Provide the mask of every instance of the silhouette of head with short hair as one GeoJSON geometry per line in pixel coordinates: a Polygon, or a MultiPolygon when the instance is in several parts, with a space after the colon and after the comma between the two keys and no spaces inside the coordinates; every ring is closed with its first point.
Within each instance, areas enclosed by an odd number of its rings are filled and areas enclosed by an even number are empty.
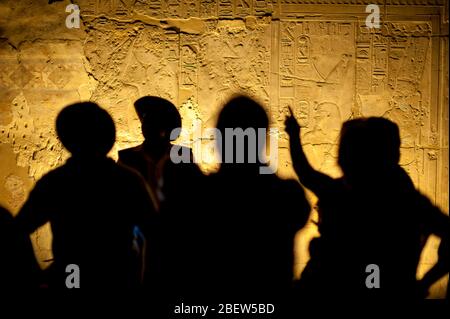
{"type": "Polygon", "coordinates": [[[366,133],[365,119],[352,119],[343,123],[340,136],[338,159],[338,163],[346,177],[351,176],[353,172],[361,170],[361,165],[363,165],[365,161],[364,156],[364,150],[366,143],[366,133]]]}
{"type": "Polygon", "coordinates": [[[116,133],[114,122],[108,112],[93,102],[82,102],[70,105],[64,108],[59,114],[56,121],[56,131],[61,142],[74,157],[105,157],[114,145],[116,133]]]}
{"type": "MultiPolygon", "coordinates": [[[[256,149],[251,149],[249,143],[248,138],[245,138],[244,143],[245,156],[244,163],[248,163],[248,154],[255,151],[257,163],[259,160],[258,156],[265,150],[265,143],[261,143],[258,139],[258,129],[263,129],[267,132],[269,125],[269,119],[265,110],[259,103],[248,97],[240,95],[232,98],[224,105],[219,115],[216,128],[220,131],[222,138],[221,145],[218,149],[222,151],[222,163],[225,163],[225,154],[227,150],[225,139],[227,136],[227,129],[234,129],[241,128],[244,132],[248,129],[253,129],[256,134],[256,149]]],[[[237,142],[235,137],[233,141],[233,149],[234,163],[236,163],[237,142]]]]}
{"type": "Polygon", "coordinates": [[[152,145],[158,144],[166,146],[170,144],[170,136],[172,131],[177,128],[181,128],[181,117],[175,105],[169,101],[160,97],[152,96],[145,96],[138,99],[134,104],[135,108],[142,125],[142,132],[147,143],[154,144],[152,145]]]}
{"type": "Polygon", "coordinates": [[[350,120],[345,122],[342,127],[340,139],[338,162],[347,179],[354,181],[362,181],[373,178],[381,178],[398,166],[400,155],[400,138],[398,126],[394,123],[387,119],[379,117],[370,117],[350,120]]]}

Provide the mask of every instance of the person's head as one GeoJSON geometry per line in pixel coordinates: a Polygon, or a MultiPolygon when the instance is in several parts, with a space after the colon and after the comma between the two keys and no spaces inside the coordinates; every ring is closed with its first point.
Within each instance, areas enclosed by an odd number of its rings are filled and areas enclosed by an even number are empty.
{"type": "Polygon", "coordinates": [[[150,142],[166,144],[170,144],[170,136],[173,129],[181,128],[181,117],[176,107],[169,100],[154,96],[145,96],[138,99],[134,104],[135,108],[142,125],[142,132],[146,140],[150,142]]]}
{"type": "Polygon", "coordinates": [[[401,142],[399,128],[397,124],[385,118],[379,117],[369,117],[367,120],[367,124],[371,141],[373,159],[383,167],[391,167],[398,164],[400,159],[400,150],[401,142]]]}
{"type": "Polygon", "coordinates": [[[345,122],[342,127],[340,139],[338,163],[347,178],[354,181],[386,176],[394,168],[398,166],[400,155],[400,138],[398,126],[394,123],[384,118],[376,117],[349,120],[345,122]]]}
{"type": "Polygon", "coordinates": [[[346,177],[351,178],[365,170],[366,160],[365,155],[367,146],[366,125],[366,119],[352,119],[343,123],[340,134],[338,157],[338,163],[346,177]]]}
{"type": "Polygon", "coordinates": [[[64,146],[73,156],[92,157],[101,157],[106,156],[113,146],[115,142],[116,132],[114,122],[108,112],[93,102],[80,102],[65,107],[58,115],[56,121],[56,132],[61,142],[64,146]]]}
{"type": "Polygon", "coordinates": [[[235,96],[228,101],[222,109],[219,115],[216,127],[221,134],[220,148],[218,149],[222,151],[222,163],[226,162],[227,152],[229,152],[228,157],[232,151],[233,163],[239,163],[238,157],[243,158],[243,163],[256,163],[251,159],[256,158],[256,162],[259,162],[259,156],[265,149],[266,144],[267,132],[269,125],[269,119],[265,110],[259,103],[248,97],[244,96],[235,96]],[[257,137],[261,134],[264,134],[264,141],[257,137]],[[232,145],[232,149],[229,148],[230,145],[232,145]]]}

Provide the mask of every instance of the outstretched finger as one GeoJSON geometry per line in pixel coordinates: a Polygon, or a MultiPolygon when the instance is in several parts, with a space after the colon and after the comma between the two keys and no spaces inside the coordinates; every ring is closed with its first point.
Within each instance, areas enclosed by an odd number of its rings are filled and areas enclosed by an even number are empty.
{"type": "Polygon", "coordinates": [[[294,117],[294,114],[292,109],[290,105],[288,106],[289,112],[291,117],[294,117]]]}

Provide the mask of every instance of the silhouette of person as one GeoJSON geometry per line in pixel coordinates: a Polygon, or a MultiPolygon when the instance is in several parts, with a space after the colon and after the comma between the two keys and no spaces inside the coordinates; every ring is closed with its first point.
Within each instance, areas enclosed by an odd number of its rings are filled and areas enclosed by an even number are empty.
{"type": "Polygon", "coordinates": [[[127,149],[119,151],[119,163],[126,165],[135,169],[142,175],[153,190],[157,190],[158,197],[162,197],[160,189],[161,189],[160,183],[162,172],[162,168],[168,157],[171,145],[170,134],[174,128],[181,127],[181,118],[175,106],[170,102],[162,98],[150,96],[146,96],[137,100],[134,105],[140,121],[144,138],[144,142],[140,145],[127,149]]]}
{"type": "Polygon", "coordinates": [[[142,144],[135,147],[119,151],[119,163],[126,165],[140,172],[152,189],[156,191],[160,203],[165,202],[167,195],[169,197],[180,190],[179,182],[195,179],[202,175],[198,167],[194,162],[191,150],[182,146],[178,146],[180,153],[186,152],[190,154],[189,163],[180,163],[177,165],[170,160],[170,152],[173,145],[170,141],[177,139],[180,131],[173,131],[181,128],[181,117],[176,107],[169,100],[154,96],[144,96],[136,101],[134,105],[142,126],[142,132],[145,140],[142,144]]]}
{"type": "MultiPolygon", "coordinates": [[[[96,104],[91,102],[83,102],[67,106],[59,114],[56,121],[56,131],[61,142],[72,155],[65,164],[48,173],[38,181],[16,218],[16,225],[25,233],[30,234],[46,222],[50,222],[53,235],[52,249],[54,258],[50,287],[65,287],[67,278],[66,267],[74,263],[79,269],[79,283],[81,288],[117,289],[135,286],[140,278],[134,278],[133,253],[132,249],[133,229],[139,225],[145,234],[151,233],[152,221],[155,211],[151,193],[142,177],[133,171],[117,164],[107,156],[115,141],[115,125],[110,115],[96,104]]],[[[71,277],[72,284],[78,281],[71,277]]],[[[70,274],[76,274],[71,269],[70,274]]]]}
{"type": "Polygon", "coordinates": [[[315,170],[309,163],[302,149],[300,135],[300,128],[294,117],[290,116],[286,121],[286,130],[290,137],[291,154],[295,170],[302,184],[313,191],[319,199],[319,215],[318,228],[321,236],[310,243],[311,259],[301,277],[300,287],[315,294],[333,294],[339,296],[418,297],[418,285],[416,279],[416,273],[421,251],[428,236],[433,233],[442,238],[448,238],[448,218],[424,196],[417,191],[405,171],[399,166],[400,150],[400,139],[398,125],[384,118],[353,119],[344,123],[341,131],[338,162],[344,175],[336,180],[315,170]],[[382,284],[380,289],[368,289],[366,267],[372,264],[378,265],[382,284]]]}
{"type": "Polygon", "coordinates": [[[272,169],[272,174],[260,174],[262,166],[268,169],[263,156],[266,146],[265,139],[251,138],[252,132],[256,134],[262,130],[267,134],[269,119],[263,107],[255,101],[245,96],[237,96],[230,99],[221,110],[217,123],[217,129],[220,134],[217,138],[218,149],[221,155],[222,163],[218,172],[207,177],[206,187],[203,196],[204,204],[191,228],[194,235],[195,258],[191,258],[191,285],[211,296],[244,297],[265,297],[272,301],[271,297],[280,297],[289,293],[293,282],[294,236],[307,222],[310,211],[310,206],[300,185],[294,180],[285,180],[278,177],[272,169]],[[238,135],[239,129],[250,135],[238,135]],[[236,135],[228,135],[231,129],[236,135]]]}
{"type": "Polygon", "coordinates": [[[158,218],[159,222],[158,233],[153,235],[154,241],[147,256],[153,261],[148,263],[146,271],[150,280],[146,281],[146,286],[150,286],[160,294],[167,293],[172,294],[175,287],[179,285],[178,280],[174,279],[179,271],[179,261],[190,257],[188,252],[191,248],[184,244],[188,242],[184,239],[186,221],[189,217],[188,211],[192,206],[192,200],[195,191],[201,187],[203,175],[194,161],[191,149],[176,144],[178,155],[187,154],[189,158],[188,162],[175,162],[171,159],[172,141],[179,137],[181,129],[181,117],[176,107],[169,101],[159,97],[151,96],[144,96],[136,101],[134,105],[142,126],[142,132],[145,140],[142,144],[119,152],[119,163],[132,168],[140,172],[152,189],[156,191],[160,214],[158,218]]]}
{"type": "Polygon", "coordinates": [[[35,257],[31,243],[30,238],[24,234],[20,234],[15,227],[13,217],[7,210],[0,206],[0,250],[2,254],[2,261],[0,264],[0,290],[12,290],[27,288],[37,288],[41,282],[41,271],[35,257]]]}

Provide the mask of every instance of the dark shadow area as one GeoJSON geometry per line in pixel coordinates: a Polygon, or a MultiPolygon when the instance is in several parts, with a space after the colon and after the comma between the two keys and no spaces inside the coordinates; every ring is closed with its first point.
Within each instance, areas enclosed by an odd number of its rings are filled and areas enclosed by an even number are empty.
{"type": "Polygon", "coordinates": [[[181,128],[181,118],[179,113],[175,106],[170,102],[160,97],[146,96],[137,100],[134,105],[141,123],[142,131],[144,138],[144,142],[140,145],[127,149],[119,151],[119,163],[126,165],[135,169],[143,176],[151,188],[157,192],[162,200],[162,193],[161,195],[163,169],[165,164],[169,161],[170,150],[172,146],[170,136],[171,132],[177,128],[181,128]]]}
{"type": "Polygon", "coordinates": [[[286,129],[290,137],[291,153],[295,170],[302,184],[313,191],[318,196],[320,238],[313,239],[310,244],[311,258],[299,282],[299,293],[324,297],[353,298],[376,297],[405,298],[423,296],[424,290],[420,289],[416,277],[416,273],[421,252],[428,236],[434,234],[448,241],[449,218],[430,202],[427,197],[418,192],[406,172],[399,166],[400,150],[400,139],[398,125],[386,119],[373,117],[351,120],[344,123],[341,132],[338,163],[342,169],[343,177],[334,179],[314,169],[309,163],[301,146],[300,127],[292,115],[286,121],[286,129]],[[365,282],[371,272],[366,272],[366,267],[373,264],[379,267],[380,289],[368,288],[365,282]]]}
{"type": "Polygon", "coordinates": [[[158,228],[152,235],[152,241],[147,252],[146,273],[148,274],[145,286],[161,298],[171,296],[176,291],[187,274],[184,268],[184,263],[192,258],[192,251],[197,248],[190,245],[191,230],[189,227],[193,213],[199,204],[194,201],[195,193],[203,188],[203,175],[194,160],[191,149],[180,145],[173,145],[172,141],[178,138],[182,124],[181,117],[176,107],[169,101],[159,97],[151,96],[145,96],[135,101],[135,108],[141,123],[144,142],[139,146],[119,151],[119,163],[137,170],[145,179],[156,195],[159,209],[158,228]],[[176,163],[170,159],[171,150],[176,149],[179,154],[187,154],[187,162],[176,163]]]}
{"type": "Polygon", "coordinates": [[[32,245],[29,237],[17,231],[12,215],[4,208],[0,206],[0,251],[2,255],[2,260],[0,263],[0,291],[5,291],[9,290],[16,291],[23,289],[27,289],[38,288],[42,279],[42,274],[34,254],[32,245]]]}
{"type": "MultiPolygon", "coordinates": [[[[222,163],[218,172],[207,177],[206,185],[197,208],[198,219],[191,225],[195,249],[185,284],[185,292],[214,298],[221,296],[230,299],[246,301],[278,300],[290,294],[293,278],[294,235],[303,227],[308,219],[310,208],[302,188],[296,180],[283,180],[275,174],[260,174],[259,168],[266,165],[258,159],[257,155],[265,150],[265,140],[254,143],[245,137],[243,149],[239,150],[236,143],[238,136],[230,148],[222,147],[222,158],[226,158],[228,152],[232,152],[235,160],[238,152],[244,150],[246,154],[242,163],[222,163]],[[256,163],[249,160],[256,157],[256,163]]],[[[226,144],[225,129],[235,129],[268,130],[269,122],[266,112],[258,103],[247,97],[239,96],[232,99],[224,106],[219,115],[217,127],[223,137],[217,139],[217,143],[226,144]]]]}
{"type": "Polygon", "coordinates": [[[136,286],[141,280],[136,273],[135,257],[132,249],[133,231],[137,225],[146,233],[152,226],[152,220],[155,210],[148,188],[142,178],[135,172],[117,164],[106,156],[115,141],[115,128],[113,120],[107,112],[94,103],[86,102],[71,105],[63,109],[58,116],[56,122],[57,133],[62,143],[72,155],[62,166],[50,172],[38,181],[15,220],[17,227],[25,234],[30,234],[46,222],[50,222],[53,235],[53,242],[52,246],[54,261],[49,271],[49,287],[66,287],[66,265],[75,264],[80,268],[80,287],[86,288],[117,289],[136,286]]]}
{"type": "Polygon", "coordinates": [[[62,166],[50,172],[37,182],[16,218],[0,207],[0,249],[7,262],[0,263],[0,280],[3,288],[40,287],[67,288],[67,265],[77,265],[80,270],[80,287],[116,291],[120,289],[144,287],[146,302],[159,305],[151,311],[173,313],[175,304],[242,303],[273,303],[286,306],[275,318],[292,318],[288,313],[308,298],[393,298],[425,298],[431,285],[448,273],[449,218],[416,188],[405,170],[399,165],[401,140],[398,126],[389,120],[376,117],[353,119],[344,123],[341,129],[337,162],[344,174],[339,178],[333,178],[313,168],[302,148],[301,128],[292,114],[285,120],[293,165],[300,182],[280,178],[268,165],[266,158],[269,118],[263,106],[246,96],[234,96],[223,106],[218,117],[216,142],[220,152],[221,164],[218,172],[205,177],[195,162],[190,148],[173,144],[179,135],[182,122],[179,112],[171,102],[158,97],[145,96],[134,103],[141,123],[144,143],[119,152],[119,164],[106,156],[115,143],[115,125],[110,115],[96,104],[89,102],[72,104],[62,110],[55,121],[58,138],[72,155],[62,166]],[[311,208],[305,196],[303,185],[317,195],[319,217],[317,224],[320,235],[309,243],[310,259],[300,279],[294,283],[294,237],[307,223],[311,208]],[[49,221],[53,236],[53,263],[43,276],[35,260],[29,235],[49,221]],[[437,262],[420,281],[415,278],[423,247],[432,233],[441,238],[437,262]],[[181,163],[174,159],[179,152],[187,155],[181,163]]]}

